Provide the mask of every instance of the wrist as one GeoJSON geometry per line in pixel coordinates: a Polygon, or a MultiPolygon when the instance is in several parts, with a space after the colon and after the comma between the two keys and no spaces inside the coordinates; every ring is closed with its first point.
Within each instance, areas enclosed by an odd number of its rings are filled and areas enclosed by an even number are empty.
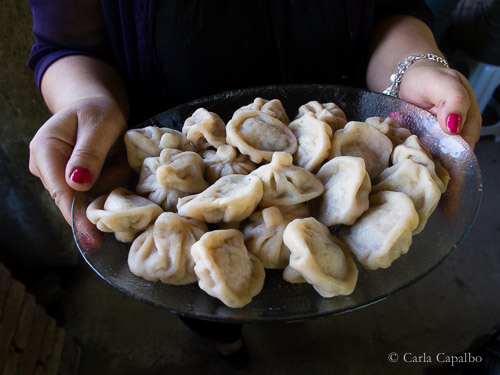
{"type": "Polygon", "coordinates": [[[390,77],[391,84],[388,88],[383,91],[383,93],[392,96],[399,97],[399,93],[402,80],[406,72],[410,69],[416,64],[434,65],[438,64],[443,67],[449,68],[447,61],[442,57],[438,55],[430,53],[425,53],[418,55],[411,55],[402,61],[397,64],[397,69],[390,77]]]}
{"type": "Polygon", "coordinates": [[[58,112],[74,113],[79,123],[84,124],[87,126],[100,126],[104,125],[111,128],[116,129],[114,132],[121,133],[127,130],[127,121],[128,113],[123,111],[123,107],[115,100],[111,97],[106,95],[97,95],[83,98],[69,104],[58,112]]]}

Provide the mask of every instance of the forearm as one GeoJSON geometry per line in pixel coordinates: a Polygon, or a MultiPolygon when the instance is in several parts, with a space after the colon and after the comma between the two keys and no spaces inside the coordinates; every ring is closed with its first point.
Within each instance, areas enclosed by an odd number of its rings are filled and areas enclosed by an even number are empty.
{"type": "Polygon", "coordinates": [[[109,64],[94,58],[83,55],[71,55],[60,59],[51,64],[42,78],[41,87],[42,96],[51,112],[55,113],[69,105],[78,101],[92,98],[106,100],[113,105],[117,106],[125,118],[127,118],[129,109],[128,97],[125,85],[122,78],[117,70],[109,64]]]}
{"type": "MultiPolygon", "coordinates": [[[[382,91],[390,85],[390,76],[396,71],[398,62],[403,60],[410,55],[418,55],[426,53],[430,53],[443,56],[436,43],[432,32],[426,24],[417,18],[408,16],[391,16],[380,21],[375,26],[372,35],[370,52],[370,56],[367,68],[367,84],[369,89],[377,91],[382,91]]],[[[421,60],[414,64],[440,64],[435,62],[427,60],[421,60]]]]}

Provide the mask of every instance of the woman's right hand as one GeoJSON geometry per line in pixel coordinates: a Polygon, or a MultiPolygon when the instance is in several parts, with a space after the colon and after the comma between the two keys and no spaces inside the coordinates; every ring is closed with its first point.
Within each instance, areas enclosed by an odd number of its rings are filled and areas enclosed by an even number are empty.
{"type": "Polygon", "coordinates": [[[79,100],[68,105],[56,112],[38,131],[30,143],[30,153],[29,166],[31,173],[40,178],[44,186],[54,200],[67,222],[71,224],[71,207],[74,191],[87,191],[94,185],[98,178],[108,153],[119,137],[127,129],[125,116],[117,103],[108,97],[104,96],[98,96],[79,100]]]}

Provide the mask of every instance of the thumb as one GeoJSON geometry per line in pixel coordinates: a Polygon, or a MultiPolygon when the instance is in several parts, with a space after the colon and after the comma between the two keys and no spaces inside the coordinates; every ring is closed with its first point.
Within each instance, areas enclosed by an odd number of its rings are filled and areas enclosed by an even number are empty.
{"type": "MultiPolygon", "coordinates": [[[[453,95],[444,96],[448,93],[443,90],[437,110],[436,117],[443,131],[449,134],[457,135],[461,133],[464,124],[467,119],[467,115],[471,104],[471,99],[467,91],[464,86],[460,84],[452,88],[448,92],[453,92],[453,95]]],[[[442,93],[437,89],[437,95],[442,93]]]]}
{"type": "Polygon", "coordinates": [[[442,105],[438,107],[436,116],[443,130],[450,134],[460,134],[473,149],[475,144],[479,139],[482,120],[480,111],[475,94],[470,84],[462,74],[458,73],[457,76],[460,83],[455,90],[455,95],[442,102],[442,105]]]}
{"type": "Polygon", "coordinates": [[[455,70],[446,68],[432,69],[423,65],[415,67],[408,71],[409,75],[408,80],[404,81],[401,89],[402,93],[401,97],[419,106],[428,110],[436,116],[440,126],[445,133],[457,135],[460,134],[464,135],[464,128],[466,136],[471,132],[475,134],[477,127],[473,126],[466,127],[467,123],[476,122],[476,118],[479,113],[473,90],[465,77],[459,72],[455,70]]]}
{"type": "Polygon", "coordinates": [[[67,184],[73,189],[79,191],[86,191],[90,189],[98,179],[100,173],[107,155],[116,140],[125,128],[125,124],[124,120],[109,117],[97,119],[93,116],[82,116],[78,120],[78,125],[75,143],[72,153],[67,163],[65,172],[67,184]]]}

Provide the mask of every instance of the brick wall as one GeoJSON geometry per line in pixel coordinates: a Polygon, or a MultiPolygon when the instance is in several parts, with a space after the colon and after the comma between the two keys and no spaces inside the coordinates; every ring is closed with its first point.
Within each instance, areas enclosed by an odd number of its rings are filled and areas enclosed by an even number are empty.
{"type": "Polygon", "coordinates": [[[19,281],[11,277],[11,272],[0,262],[0,375],[26,375],[30,374],[41,375],[72,375],[77,373],[80,354],[80,349],[58,324],[53,318],[48,315],[43,307],[37,304],[34,296],[25,291],[25,286],[19,281]]]}

